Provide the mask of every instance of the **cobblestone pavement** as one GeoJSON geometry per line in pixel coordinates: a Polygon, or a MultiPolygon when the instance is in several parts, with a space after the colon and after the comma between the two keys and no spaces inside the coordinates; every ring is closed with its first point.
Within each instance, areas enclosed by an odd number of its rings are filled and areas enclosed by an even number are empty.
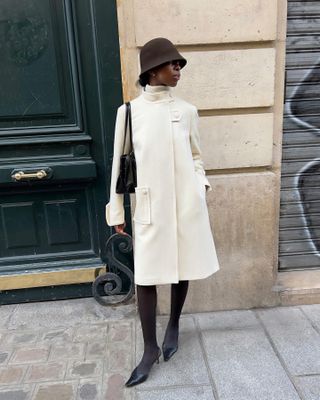
{"type": "Polygon", "coordinates": [[[92,400],[108,399],[113,400],[132,399],[133,392],[123,390],[123,384],[133,365],[134,343],[134,322],[136,313],[134,304],[118,307],[102,307],[93,298],[85,299],[43,302],[0,306],[0,400],[67,400],[71,399],[92,400]]]}
{"type": "MultiPolygon", "coordinates": [[[[124,383],[141,356],[143,347],[141,329],[134,304],[117,307],[101,307],[93,298],[72,300],[44,302],[4,306],[0,306],[0,400],[185,400],[320,400],[320,305],[310,305],[244,310],[238,310],[182,315],[180,327],[179,350],[169,362],[164,362],[162,356],[159,364],[154,365],[147,381],[133,388],[125,388],[124,383]]],[[[161,346],[168,316],[159,316],[157,320],[158,342],[161,346]]]]}

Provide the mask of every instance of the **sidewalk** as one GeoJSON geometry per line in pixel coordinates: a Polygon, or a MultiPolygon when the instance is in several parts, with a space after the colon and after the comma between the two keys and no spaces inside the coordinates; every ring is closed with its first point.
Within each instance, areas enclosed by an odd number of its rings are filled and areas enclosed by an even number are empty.
{"type": "MultiPolygon", "coordinates": [[[[320,305],[309,305],[245,310],[225,311],[197,314],[184,314],[181,319],[179,350],[170,361],[164,362],[162,356],[159,364],[154,365],[147,381],[133,388],[124,388],[123,384],[140,358],[142,349],[142,336],[134,304],[113,308],[101,306],[92,298],[76,300],[56,301],[0,306],[0,400],[195,400],[320,400],[320,305]]],[[[158,339],[161,346],[167,317],[158,317],[158,339]]]]}

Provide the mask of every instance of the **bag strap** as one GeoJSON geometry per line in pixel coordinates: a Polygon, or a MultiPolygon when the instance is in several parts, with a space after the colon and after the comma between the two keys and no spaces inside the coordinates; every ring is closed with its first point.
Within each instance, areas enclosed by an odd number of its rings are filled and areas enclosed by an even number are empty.
{"type": "Polygon", "coordinates": [[[126,105],[126,109],[125,128],[125,135],[123,145],[123,149],[122,154],[124,154],[126,139],[126,135],[128,127],[128,121],[129,123],[129,127],[130,141],[131,149],[133,148],[132,139],[132,125],[131,110],[131,106],[130,102],[127,102],[126,105]]]}

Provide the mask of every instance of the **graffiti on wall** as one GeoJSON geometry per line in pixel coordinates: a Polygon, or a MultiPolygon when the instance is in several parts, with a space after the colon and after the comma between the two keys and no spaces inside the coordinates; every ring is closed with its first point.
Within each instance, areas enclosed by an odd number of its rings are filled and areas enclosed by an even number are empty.
{"type": "Polygon", "coordinates": [[[320,57],[319,36],[316,27],[320,20],[315,21],[315,15],[320,15],[320,3],[288,1],[288,10],[286,78],[286,97],[284,115],[281,184],[279,261],[279,269],[294,269],[315,268],[320,266],[320,103],[320,57]]]}

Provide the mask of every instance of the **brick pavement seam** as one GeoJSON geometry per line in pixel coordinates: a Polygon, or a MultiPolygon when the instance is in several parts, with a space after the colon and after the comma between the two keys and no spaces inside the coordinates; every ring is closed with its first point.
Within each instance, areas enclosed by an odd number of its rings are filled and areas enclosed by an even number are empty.
{"type": "MultiPolygon", "coordinates": [[[[63,382],[67,379],[67,375],[69,367],[69,363],[71,363],[71,360],[68,360],[67,358],[66,362],[66,366],[65,371],[63,375],[63,379],[62,377],[63,382]]],[[[70,367],[71,369],[71,366],[70,367]]]]}
{"type": "Polygon", "coordinates": [[[0,364],[1,367],[6,366],[8,365],[9,361],[10,357],[11,358],[14,351],[13,349],[3,349],[5,350],[1,350],[0,353],[2,352],[4,353],[8,353],[8,357],[6,358],[5,362],[0,364]]]}
{"type": "Polygon", "coordinates": [[[140,387],[142,388],[136,388],[136,392],[146,392],[155,390],[160,391],[171,389],[191,388],[204,387],[212,388],[212,386],[209,382],[208,384],[175,384],[168,386],[150,386],[146,388],[140,387]]]}
{"type": "Polygon", "coordinates": [[[28,365],[24,372],[22,377],[21,382],[25,383],[25,380],[27,376],[28,372],[31,368],[31,365],[28,365]]]}
{"type": "Polygon", "coordinates": [[[15,308],[14,306],[13,311],[10,312],[10,315],[8,319],[7,320],[5,325],[7,325],[6,328],[7,330],[11,329],[9,328],[11,320],[12,319],[14,314],[18,308],[19,304],[15,304],[15,308]]]}
{"type": "Polygon", "coordinates": [[[102,369],[101,386],[101,397],[105,395],[107,391],[107,384],[106,382],[107,372],[109,368],[109,359],[108,361],[109,353],[109,348],[110,336],[109,338],[110,332],[110,320],[108,324],[107,323],[106,338],[105,337],[106,344],[105,359],[103,363],[102,369]]]}
{"type": "Polygon", "coordinates": [[[36,383],[33,383],[32,386],[32,388],[30,392],[30,400],[32,400],[34,398],[36,389],[36,383]]]}
{"type": "Polygon", "coordinates": [[[9,357],[8,357],[6,365],[8,366],[9,364],[12,365],[11,362],[14,356],[16,349],[17,348],[14,348],[10,349],[11,353],[9,353],[9,357]]]}
{"type": "Polygon", "coordinates": [[[318,334],[320,335],[320,330],[319,328],[303,309],[302,306],[299,306],[298,308],[310,323],[311,325],[318,334]]]}
{"type": "Polygon", "coordinates": [[[273,350],[280,363],[293,386],[301,400],[307,400],[302,393],[296,383],[293,376],[290,373],[288,369],[284,360],[278,350],[262,319],[260,317],[258,313],[259,310],[262,310],[260,309],[252,309],[253,313],[257,319],[261,326],[273,350]]]}
{"type": "Polygon", "coordinates": [[[80,388],[80,379],[81,378],[77,379],[77,384],[75,392],[76,399],[77,399],[79,398],[80,400],[80,392],[79,394],[80,388]]]}
{"type": "Polygon", "coordinates": [[[310,373],[308,374],[300,374],[294,375],[294,378],[299,377],[297,378],[304,377],[311,377],[315,376],[317,377],[319,376],[320,378],[320,373],[310,373]]]}
{"type": "Polygon", "coordinates": [[[219,400],[219,396],[218,392],[217,387],[213,378],[210,367],[206,352],[203,338],[201,329],[197,319],[193,314],[190,314],[194,322],[196,328],[196,332],[199,340],[201,349],[209,378],[210,382],[211,382],[211,386],[214,398],[214,400],[219,400]]]}
{"type": "Polygon", "coordinates": [[[104,391],[105,390],[104,383],[104,378],[106,374],[105,366],[107,361],[106,359],[108,352],[108,341],[109,327],[107,324],[107,334],[105,340],[106,344],[106,348],[102,364],[102,373],[100,379],[100,392],[99,394],[101,398],[105,394],[104,391]]]}

